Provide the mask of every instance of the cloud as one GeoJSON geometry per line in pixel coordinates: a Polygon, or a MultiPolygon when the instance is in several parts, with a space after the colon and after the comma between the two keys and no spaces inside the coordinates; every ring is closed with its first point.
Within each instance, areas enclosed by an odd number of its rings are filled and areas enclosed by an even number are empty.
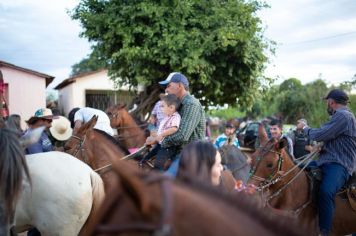
{"type": "Polygon", "coordinates": [[[269,0],[271,8],[262,11],[260,15],[266,27],[265,35],[269,38],[277,42],[276,56],[271,58],[272,63],[269,64],[265,73],[268,77],[280,77],[279,82],[284,78],[295,77],[306,83],[316,79],[321,74],[323,79],[330,83],[339,83],[345,81],[350,80],[356,72],[355,66],[356,62],[356,14],[356,2],[352,0],[342,0],[338,1],[324,0],[305,0],[295,1],[269,0]]]}
{"type": "Polygon", "coordinates": [[[23,0],[1,0],[0,5],[0,41],[0,59],[20,66],[35,70],[55,76],[63,76],[63,68],[67,68],[66,71],[67,77],[70,72],[71,66],[85,57],[90,51],[90,46],[86,39],[78,38],[81,29],[78,22],[72,20],[67,13],[67,9],[73,9],[79,1],[69,0],[52,1],[40,0],[33,1],[23,0]],[[61,74],[50,74],[55,73],[61,70],[61,74]]]}

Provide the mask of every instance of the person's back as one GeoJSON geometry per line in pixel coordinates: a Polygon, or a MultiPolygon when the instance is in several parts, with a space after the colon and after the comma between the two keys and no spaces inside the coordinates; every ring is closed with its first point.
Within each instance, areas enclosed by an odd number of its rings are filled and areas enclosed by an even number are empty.
{"type": "Polygon", "coordinates": [[[79,122],[85,123],[89,121],[94,115],[98,116],[98,119],[96,124],[93,128],[101,130],[112,136],[114,135],[113,129],[111,128],[110,124],[110,120],[107,114],[101,110],[89,107],[83,107],[85,108],[81,108],[75,112],[74,118],[74,122],[81,121],[79,122]]]}

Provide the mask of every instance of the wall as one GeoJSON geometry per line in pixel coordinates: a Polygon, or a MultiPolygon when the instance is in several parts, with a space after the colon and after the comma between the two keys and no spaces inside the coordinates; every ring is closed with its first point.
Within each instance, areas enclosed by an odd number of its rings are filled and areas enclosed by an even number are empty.
{"type": "Polygon", "coordinates": [[[34,114],[37,109],[41,108],[46,107],[46,96],[45,92],[46,86],[46,82],[45,78],[30,74],[10,68],[6,67],[0,67],[3,74],[5,84],[8,83],[9,87],[9,98],[8,105],[10,114],[19,114],[22,119],[22,128],[24,129],[28,127],[24,121],[29,119],[34,114]]]}
{"type": "MultiPolygon", "coordinates": [[[[59,90],[59,106],[61,111],[67,116],[71,109],[77,107],[85,107],[85,94],[86,90],[114,90],[114,85],[113,81],[109,78],[107,74],[107,70],[103,70],[96,73],[91,74],[81,77],[75,78],[75,82],[70,84],[63,88],[59,90]]],[[[128,86],[122,86],[119,90],[128,90],[128,86]]],[[[143,87],[141,85],[138,90],[142,91],[143,87]]]]}

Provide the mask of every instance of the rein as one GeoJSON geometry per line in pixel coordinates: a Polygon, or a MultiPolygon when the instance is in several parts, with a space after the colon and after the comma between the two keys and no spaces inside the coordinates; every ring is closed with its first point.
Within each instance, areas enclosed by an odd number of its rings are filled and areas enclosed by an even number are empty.
{"type": "MultiPolygon", "coordinates": [[[[77,140],[79,140],[79,145],[77,145],[77,148],[74,153],[73,156],[79,159],[76,155],[80,152],[83,157],[84,155],[84,163],[89,164],[89,160],[88,160],[86,155],[85,154],[85,150],[84,145],[86,140],[86,136],[85,136],[82,138],[79,137],[75,135],[72,135],[73,138],[77,140]]],[[[144,145],[135,152],[120,158],[120,160],[128,160],[134,158],[141,153],[147,150],[148,146],[144,145]]],[[[111,170],[112,165],[111,163],[104,166],[94,169],[94,171],[100,174],[102,174],[110,170],[111,170]]]]}
{"type": "MultiPolygon", "coordinates": [[[[160,176],[152,176],[144,181],[149,185],[159,181],[161,187],[163,207],[162,213],[158,224],[152,223],[141,222],[131,223],[126,223],[123,225],[116,224],[110,225],[98,225],[95,230],[95,234],[102,234],[109,233],[107,234],[130,232],[150,232],[156,236],[167,236],[171,235],[172,228],[171,224],[172,220],[173,202],[172,191],[172,185],[169,178],[160,176]]],[[[123,197],[123,195],[120,195],[118,201],[120,201],[123,197]]]]}
{"type": "MultiPolygon", "coordinates": [[[[293,167],[283,174],[282,175],[278,174],[282,167],[283,160],[280,152],[276,152],[269,149],[261,155],[259,159],[257,164],[252,171],[251,178],[258,181],[265,183],[254,188],[261,193],[261,198],[263,198],[263,194],[265,189],[277,183],[294,171],[294,170],[298,168],[303,164],[305,164],[291,179],[276,191],[268,196],[264,201],[265,205],[269,205],[270,200],[277,196],[285,189],[295,180],[300,176],[308,165],[319,151],[314,151],[306,156],[303,160],[298,163],[293,167]],[[257,176],[253,174],[256,171],[259,161],[269,152],[277,153],[279,156],[278,165],[278,169],[275,174],[271,178],[267,179],[262,177],[257,176]]],[[[303,204],[295,210],[287,210],[297,215],[312,202],[312,196],[310,190],[308,201],[303,204]]],[[[311,184],[310,182],[309,187],[312,188],[311,184]]]]}

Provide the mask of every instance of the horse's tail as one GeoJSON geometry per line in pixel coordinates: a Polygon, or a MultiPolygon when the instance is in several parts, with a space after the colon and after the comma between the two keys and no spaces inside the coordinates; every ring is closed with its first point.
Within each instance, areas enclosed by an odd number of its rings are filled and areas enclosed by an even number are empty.
{"type": "Polygon", "coordinates": [[[102,180],[101,178],[96,172],[92,171],[90,174],[92,190],[92,193],[93,199],[91,211],[85,223],[80,231],[79,235],[88,235],[89,225],[91,225],[100,208],[100,206],[104,199],[105,195],[104,185],[102,180]]]}
{"type": "Polygon", "coordinates": [[[25,157],[24,152],[21,146],[17,135],[12,131],[3,127],[0,131],[0,183],[1,181],[0,190],[0,198],[4,200],[5,206],[5,215],[9,218],[5,220],[9,220],[12,215],[13,211],[17,201],[21,193],[22,187],[22,180],[26,177],[30,180],[29,170],[27,166],[25,157]]]}

